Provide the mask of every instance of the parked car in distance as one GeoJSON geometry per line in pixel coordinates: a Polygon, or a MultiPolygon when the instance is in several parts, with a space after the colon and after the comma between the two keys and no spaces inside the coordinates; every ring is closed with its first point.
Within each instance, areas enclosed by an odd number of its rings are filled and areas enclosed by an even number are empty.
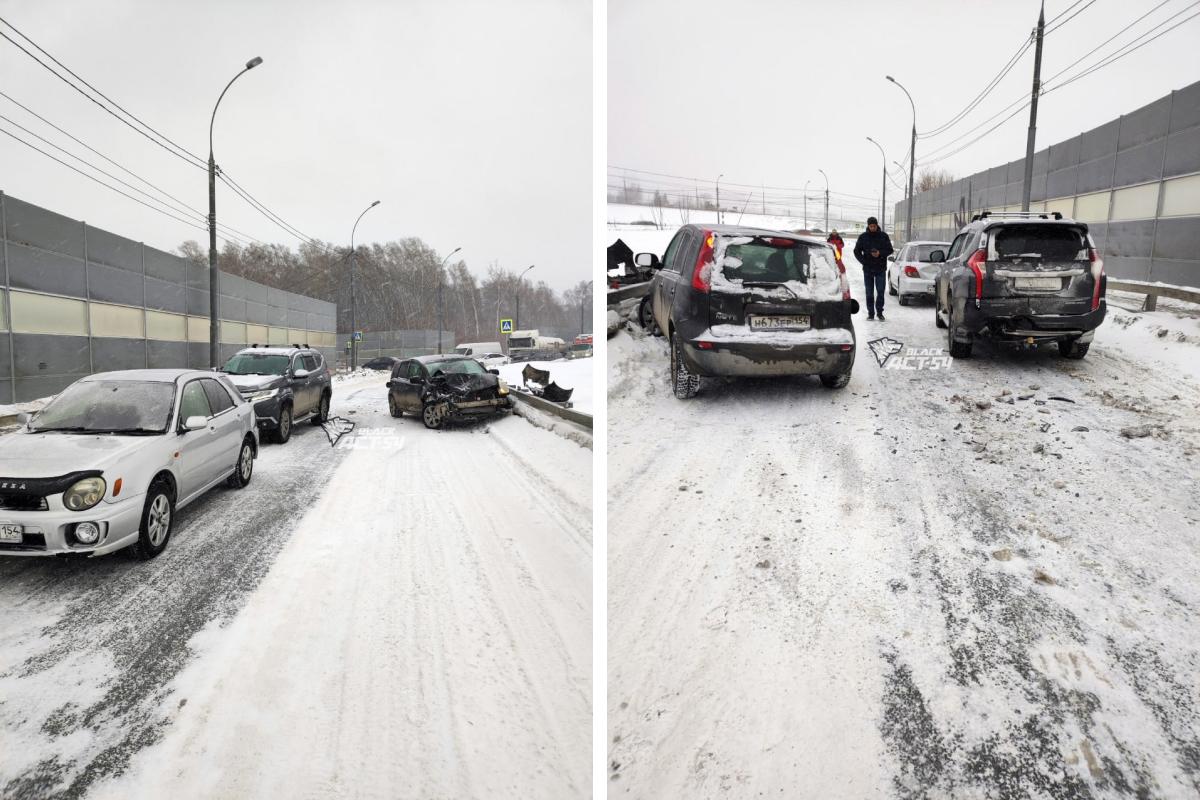
{"type": "MultiPolygon", "coordinates": [[[[935,324],[945,329],[951,357],[970,357],[974,340],[984,336],[1006,343],[1028,346],[1056,343],[1063,357],[1083,359],[1106,313],[1104,264],[1084,223],[1065,218],[1060,213],[980,213],[953,240],[935,284],[935,324]]],[[[930,259],[940,260],[936,250],[930,259]]]]}
{"type": "Polygon", "coordinates": [[[902,246],[898,253],[888,258],[887,279],[890,294],[897,296],[900,305],[907,306],[914,297],[924,296],[932,298],[934,294],[934,282],[942,267],[942,262],[932,262],[929,256],[938,249],[944,254],[949,250],[950,242],[922,240],[910,242],[902,246]]]}
{"type": "Polygon", "coordinates": [[[0,555],[35,556],[65,555],[96,556],[132,546],[137,557],[148,560],[162,552],[169,542],[176,512],[222,481],[237,489],[249,484],[258,447],[254,410],[223,377],[208,371],[158,369],[99,373],[80,379],[63,390],[19,430],[0,439],[0,555]]]}
{"type": "Polygon", "coordinates": [[[638,253],[637,262],[654,270],[647,303],[655,325],[668,337],[670,347],[669,376],[675,397],[692,398],[698,391],[702,377],[817,375],[827,388],[842,388],[848,383],[855,358],[855,334],[851,319],[859,304],[851,298],[844,268],[831,246],[819,238],[741,226],[692,224],[681,227],[670,243],[661,262],[655,254],[638,253]]]}
{"type": "Polygon", "coordinates": [[[364,363],[360,366],[364,369],[383,371],[390,371],[401,359],[397,357],[389,356],[379,356],[364,363]]]}
{"type": "Polygon", "coordinates": [[[574,338],[567,355],[568,359],[574,359],[591,357],[593,353],[594,340],[592,334],[582,334],[574,338]]]}
{"type": "Polygon", "coordinates": [[[260,431],[274,442],[282,444],[288,441],[296,422],[310,419],[314,425],[320,425],[328,419],[331,396],[331,380],[328,367],[321,353],[306,346],[295,344],[289,347],[253,345],[238,352],[222,368],[246,401],[252,403],[260,431]]]}
{"type": "Polygon", "coordinates": [[[427,428],[438,429],[447,421],[481,417],[507,412],[512,406],[508,387],[495,370],[487,370],[474,358],[457,355],[428,355],[405,360],[395,367],[387,384],[389,412],[394,418],[409,413],[419,417],[427,428]]]}
{"type": "Polygon", "coordinates": [[[474,357],[486,369],[490,369],[506,365],[511,363],[511,359],[502,352],[488,352],[474,357]]]}
{"type": "Polygon", "coordinates": [[[499,342],[494,341],[492,342],[471,342],[461,343],[455,346],[455,354],[479,358],[485,355],[492,354],[503,353],[503,348],[499,342]]]}

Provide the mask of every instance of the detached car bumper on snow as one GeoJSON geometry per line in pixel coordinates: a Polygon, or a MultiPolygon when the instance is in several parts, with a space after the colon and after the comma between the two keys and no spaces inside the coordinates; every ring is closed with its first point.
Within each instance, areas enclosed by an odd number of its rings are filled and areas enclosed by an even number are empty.
{"type": "Polygon", "coordinates": [[[761,377],[803,375],[836,375],[851,373],[855,355],[855,338],[852,329],[827,329],[762,333],[750,331],[744,326],[714,326],[699,335],[683,341],[683,358],[689,370],[698,375],[713,377],[761,377]]]}
{"type": "Polygon", "coordinates": [[[118,502],[102,502],[87,511],[76,512],[62,507],[61,496],[47,498],[48,509],[44,511],[23,511],[0,509],[0,526],[21,526],[20,542],[0,541],[0,556],[100,556],[133,544],[138,537],[145,495],[124,498],[118,502]],[[100,529],[100,539],[93,545],[80,545],[73,535],[74,527],[85,522],[95,523],[100,529]]]}

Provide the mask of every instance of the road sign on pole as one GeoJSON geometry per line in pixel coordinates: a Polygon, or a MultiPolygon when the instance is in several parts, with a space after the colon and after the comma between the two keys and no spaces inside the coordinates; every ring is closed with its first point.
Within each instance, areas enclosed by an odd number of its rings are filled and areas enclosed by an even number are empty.
{"type": "Polygon", "coordinates": [[[357,342],[362,341],[363,337],[363,331],[356,331],[352,333],[352,339],[357,342]]]}
{"type": "Polygon", "coordinates": [[[500,319],[500,332],[503,334],[511,334],[513,331],[513,320],[510,318],[500,319]]]}

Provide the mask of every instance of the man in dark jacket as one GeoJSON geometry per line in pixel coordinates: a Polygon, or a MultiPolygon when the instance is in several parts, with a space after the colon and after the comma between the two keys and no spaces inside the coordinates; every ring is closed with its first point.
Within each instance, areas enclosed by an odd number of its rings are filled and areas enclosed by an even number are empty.
{"type": "Polygon", "coordinates": [[[869,321],[877,315],[880,321],[884,320],[883,310],[886,291],[886,279],[887,257],[893,253],[894,249],[887,234],[880,229],[876,218],[872,215],[867,222],[867,231],[858,237],[853,253],[863,268],[865,281],[866,303],[869,321]]]}

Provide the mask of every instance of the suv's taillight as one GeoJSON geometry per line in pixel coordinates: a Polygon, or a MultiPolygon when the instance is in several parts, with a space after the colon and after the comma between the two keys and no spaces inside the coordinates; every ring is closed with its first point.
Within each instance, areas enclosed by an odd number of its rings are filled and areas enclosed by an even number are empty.
{"type": "Polygon", "coordinates": [[[1091,307],[1093,312],[1099,308],[1102,280],[1104,276],[1104,263],[1095,247],[1089,247],[1088,252],[1091,265],[1091,272],[1094,283],[1091,307]]]}
{"type": "Polygon", "coordinates": [[[710,292],[712,263],[714,251],[714,234],[710,231],[702,231],[702,241],[692,277],[692,287],[698,291],[705,293],[710,292]]]}
{"type": "Polygon", "coordinates": [[[976,306],[978,309],[982,295],[982,289],[984,278],[984,271],[986,264],[987,253],[986,249],[980,248],[973,253],[966,262],[966,266],[970,268],[973,272],[975,277],[975,290],[976,306]]]}

